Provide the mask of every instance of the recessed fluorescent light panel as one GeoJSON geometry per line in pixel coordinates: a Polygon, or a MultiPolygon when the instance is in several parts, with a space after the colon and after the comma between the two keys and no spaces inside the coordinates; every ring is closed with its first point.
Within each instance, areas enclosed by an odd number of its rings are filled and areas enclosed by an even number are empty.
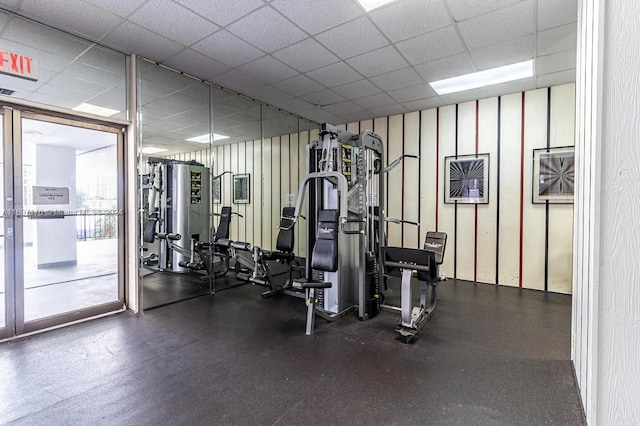
{"type": "Polygon", "coordinates": [[[428,83],[440,95],[448,94],[473,89],[497,84],[532,77],[533,75],[533,60],[529,60],[523,62],[490,69],[478,72],[441,80],[428,83]]]}
{"type": "Polygon", "coordinates": [[[158,148],[154,147],[143,147],[141,151],[145,154],[154,154],[167,151],[167,149],[158,148]]]}
{"type": "MultiPolygon", "coordinates": [[[[199,136],[187,139],[187,141],[202,143],[209,143],[210,136],[209,134],[205,134],[199,136]]],[[[229,137],[230,136],[222,135],[214,133],[213,136],[213,140],[215,141],[219,140],[228,139],[229,137]]]]}
{"type": "Polygon", "coordinates": [[[358,0],[358,1],[361,5],[367,12],[373,10],[386,4],[394,1],[396,0],[358,0]]]}
{"type": "Polygon", "coordinates": [[[88,113],[102,116],[109,117],[120,112],[120,111],[91,104],[87,103],[83,103],[71,109],[74,109],[72,110],[88,113]]]}

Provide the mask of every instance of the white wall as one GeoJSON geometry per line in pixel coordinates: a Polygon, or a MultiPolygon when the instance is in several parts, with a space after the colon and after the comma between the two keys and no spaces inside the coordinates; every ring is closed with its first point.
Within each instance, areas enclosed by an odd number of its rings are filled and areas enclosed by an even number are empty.
{"type": "Polygon", "coordinates": [[[636,195],[640,190],[640,151],[637,146],[640,136],[639,100],[640,96],[640,59],[637,48],[640,44],[640,4],[634,0],[592,0],[580,2],[578,25],[579,30],[577,70],[576,151],[579,159],[577,181],[579,190],[576,201],[575,221],[574,300],[572,335],[572,356],[588,425],[640,425],[640,263],[637,258],[640,251],[640,204],[636,195]]]}

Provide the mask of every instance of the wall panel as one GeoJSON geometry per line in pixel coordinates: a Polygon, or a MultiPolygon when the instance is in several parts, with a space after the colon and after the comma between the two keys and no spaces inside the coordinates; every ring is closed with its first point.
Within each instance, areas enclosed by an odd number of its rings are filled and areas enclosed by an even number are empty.
{"type": "Polygon", "coordinates": [[[544,289],[545,275],[545,252],[546,219],[545,204],[532,204],[533,164],[533,149],[546,148],[547,100],[547,88],[526,92],[525,97],[524,142],[524,166],[523,222],[524,226],[523,233],[523,245],[522,284],[523,288],[544,289]]]}
{"type": "MultiPolygon", "coordinates": [[[[475,277],[475,239],[476,235],[475,220],[476,204],[464,204],[458,203],[457,210],[457,232],[455,236],[456,240],[454,244],[457,249],[457,274],[456,278],[465,280],[474,281],[475,277]]],[[[459,156],[476,154],[476,101],[459,104],[458,108],[457,127],[457,152],[459,156]]]]}
{"type": "Polygon", "coordinates": [[[522,93],[517,93],[501,97],[500,174],[500,191],[499,248],[499,283],[503,285],[518,286],[519,282],[520,219],[521,139],[521,117],[522,93]]]}
{"type": "MultiPolygon", "coordinates": [[[[388,187],[387,194],[387,215],[389,218],[402,219],[402,163],[387,173],[387,183],[388,187]]],[[[388,148],[389,156],[387,159],[387,165],[394,161],[402,155],[403,145],[403,115],[396,115],[389,118],[388,131],[388,148]]],[[[402,246],[402,225],[389,222],[387,227],[388,243],[391,246],[402,246]]]]}
{"type": "MultiPolygon", "coordinates": [[[[420,176],[419,159],[413,158],[405,158],[402,163],[403,183],[402,215],[403,220],[414,222],[419,224],[420,220],[420,176]]],[[[420,122],[420,112],[404,114],[403,150],[405,155],[420,156],[420,148],[419,144],[420,132],[419,126],[420,122]]],[[[418,226],[405,223],[403,226],[403,247],[407,247],[416,248],[421,247],[424,242],[425,232],[418,226]]]]}
{"type": "Polygon", "coordinates": [[[256,195],[254,191],[255,181],[260,178],[254,174],[254,141],[247,141],[245,144],[245,172],[251,174],[250,183],[250,191],[251,203],[246,205],[245,218],[244,216],[245,230],[244,241],[250,242],[254,244],[255,211],[256,201],[256,195]]]}
{"type": "Polygon", "coordinates": [[[455,156],[456,152],[455,146],[456,114],[456,106],[447,106],[439,108],[439,148],[440,156],[439,160],[440,182],[438,216],[438,231],[447,233],[447,245],[445,258],[439,272],[449,277],[454,277],[454,268],[456,261],[455,232],[456,209],[454,204],[444,204],[444,179],[445,173],[444,162],[444,158],[448,156],[455,156]]]}
{"type": "Polygon", "coordinates": [[[272,216],[273,194],[273,180],[272,157],[273,144],[271,138],[263,138],[262,164],[263,190],[264,190],[262,198],[262,235],[260,247],[266,250],[271,250],[272,236],[272,216]]]}
{"type": "MultiPolygon", "coordinates": [[[[231,184],[233,185],[233,176],[240,173],[239,166],[239,144],[230,144],[230,169],[232,172],[231,184]]],[[[244,217],[234,215],[231,220],[230,239],[234,241],[241,241],[240,236],[240,228],[244,226],[244,217]]],[[[232,210],[240,215],[244,216],[243,209],[244,205],[233,203],[233,186],[230,191],[232,206],[232,210]]]]}
{"type": "Polygon", "coordinates": [[[272,231],[272,240],[271,249],[275,250],[278,232],[277,226],[278,226],[281,214],[281,209],[284,202],[284,198],[288,192],[289,160],[288,146],[289,140],[288,135],[280,137],[273,138],[272,149],[273,186],[272,199],[272,221],[271,225],[272,231]]]}
{"type": "Polygon", "coordinates": [[[254,224],[253,229],[253,244],[262,247],[263,243],[262,235],[263,219],[262,210],[263,212],[263,165],[264,161],[263,152],[263,140],[255,140],[253,143],[254,152],[253,167],[253,174],[256,179],[251,179],[250,183],[252,187],[253,211],[254,224]]]}
{"type": "Polygon", "coordinates": [[[497,217],[498,201],[497,180],[499,163],[497,155],[498,131],[498,98],[490,98],[479,101],[478,108],[478,153],[489,153],[489,204],[478,205],[477,212],[478,217],[477,236],[477,247],[476,278],[477,282],[496,284],[496,245],[498,240],[497,217]]]}
{"type": "MultiPolygon", "coordinates": [[[[300,132],[299,143],[299,156],[298,160],[299,168],[299,175],[298,184],[306,175],[308,171],[307,166],[307,160],[308,154],[307,147],[309,143],[310,131],[300,132]]],[[[297,238],[297,244],[296,244],[298,256],[306,257],[306,226],[307,224],[305,219],[299,218],[295,226],[295,231],[297,238]]],[[[306,217],[307,213],[306,209],[307,207],[306,196],[300,213],[306,217]]],[[[299,197],[299,185],[296,190],[296,197],[299,197]]]]}
{"type": "Polygon", "coordinates": [[[436,208],[438,204],[438,188],[442,179],[439,172],[438,152],[437,141],[438,132],[437,123],[438,109],[432,109],[421,112],[420,127],[421,136],[420,157],[420,180],[421,195],[420,193],[421,231],[423,235],[428,231],[436,231],[436,208]]]}

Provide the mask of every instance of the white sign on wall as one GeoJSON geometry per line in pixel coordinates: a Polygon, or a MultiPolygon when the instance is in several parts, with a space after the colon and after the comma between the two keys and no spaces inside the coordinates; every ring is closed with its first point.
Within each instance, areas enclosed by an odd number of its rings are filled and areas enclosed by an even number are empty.
{"type": "Polygon", "coordinates": [[[70,200],[69,191],[69,187],[57,187],[37,186],[33,186],[33,205],[69,204],[70,200]]]}

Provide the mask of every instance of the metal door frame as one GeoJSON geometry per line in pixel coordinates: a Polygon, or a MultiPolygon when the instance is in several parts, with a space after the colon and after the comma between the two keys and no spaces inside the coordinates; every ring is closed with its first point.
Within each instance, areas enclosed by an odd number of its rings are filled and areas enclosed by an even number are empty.
{"type": "Polygon", "coordinates": [[[5,230],[5,295],[6,327],[0,330],[0,339],[8,338],[119,310],[124,308],[126,263],[125,262],[125,210],[124,172],[125,168],[124,155],[124,127],[116,124],[106,123],[44,110],[38,110],[22,106],[0,105],[3,110],[4,128],[3,140],[4,160],[4,179],[5,195],[4,204],[5,230]],[[24,320],[24,218],[22,214],[24,207],[22,165],[22,118],[30,119],[112,133],[116,135],[117,167],[117,208],[118,268],[118,295],[117,300],[26,322],[24,320]]]}

